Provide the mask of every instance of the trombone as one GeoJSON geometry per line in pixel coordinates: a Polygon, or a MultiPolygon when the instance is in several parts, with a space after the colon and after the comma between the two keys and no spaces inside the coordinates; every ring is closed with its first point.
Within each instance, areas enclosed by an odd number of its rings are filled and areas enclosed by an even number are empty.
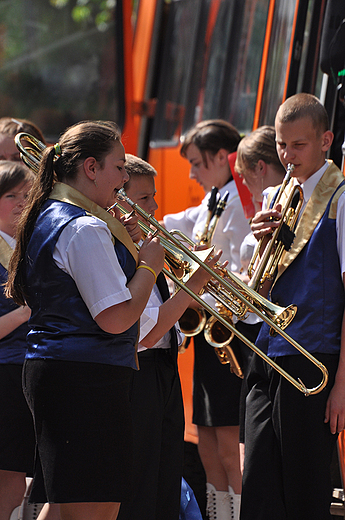
{"type": "MultiPolygon", "coordinates": [[[[124,190],[120,190],[118,194],[119,199],[124,201],[155,230],[154,235],[162,234],[161,242],[165,250],[166,262],[175,266],[170,271],[163,267],[163,272],[192,298],[234,334],[281,375],[306,396],[317,394],[326,386],[328,379],[328,372],[325,366],[315,358],[284,331],[295,315],[297,310],[295,304],[284,308],[270,302],[251,289],[231,272],[221,267],[210,268],[205,262],[208,256],[212,254],[214,248],[209,248],[203,251],[195,252],[190,251],[183,243],[165,229],[159,222],[126,196],[124,190]],[[198,295],[188,288],[185,284],[188,279],[199,266],[203,268],[211,277],[205,288],[216,300],[230,310],[234,307],[238,309],[241,316],[245,315],[248,310],[256,314],[271,327],[272,333],[278,333],[316,366],[322,373],[322,381],[316,386],[308,389],[300,379],[295,379],[251,342],[198,295]]],[[[30,135],[30,142],[27,138],[28,134],[21,133],[16,136],[15,141],[22,157],[38,159],[43,150],[45,145],[30,135]],[[24,147],[21,143],[21,138],[36,148],[29,146],[24,147]]],[[[31,165],[32,170],[37,172],[37,165],[31,165]]]]}
{"type": "MultiPolygon", "coordinates": [[[[234,333],[222,325],[214,315],[207,320],[204,306],[200,307],[189,307],[183,314],[179,321],[180,328],[186,337],[192,337],[204,330],[204,335],[207,342],[213,347],[218,358],[221,363],[230,365],[230,371],[239,377],[243,379],[243,372],[241,367],[232,348],[229,345],[234,337],[234,333]]],[[[161,242],[166,252],[165,259],[171,271],[176,272],[179,277],[180,272],[181,253],[173,250],[170,243],[164,237],[160,237],[161,242]],[[180,260],[175,262],[178,255],[180,260]]],[[[199,266],[195,263],[186,255],[183,260],[189,272],[185,282],[199,266]]],[[[223,306],[219,304],[219,313],[232,324],[231,318],[232,313],[223,306]]],[[[138,223],[145,237],[152,229],[140,219],[138,223]]],[[[209,248],[205,250],[196,252],[199,258],[204,257],[205,260],[212,252],[214,248],[209,248]]],[[[213,235],[215,227],[212,220],[213,232],[208,224],[204,231],[203,236],[208,235],[210,242],[213,235]]],[[[194,247],[194,243],[180,231],[177,230],[172,232],[177,234],[194,247]]],[[[116,206],[122,214],[128,212],[117,202],[107,210],[109,211],[116,206]]],[[[217,203],[225,206],[227,198],[227,194],[217,203]]],[[[164,271],[166,275],[172,279],[168,271],[164,271]]],[[[207,245],[206,238],[203,244],[207,245]]],[[[222,212],[219,212],[218,218],[222,212]]]]}
{"type": "MultiPolygon", "coordinates": [[[[317,394],[326,386],[328,379],[328,372],[326,367],[292,338],[284,330],[295,316],[297,309],[295,305],[290,305],[284,309],[270,302],[254,291],[232,273],[224,268],[217,266],[214,270],[198,257],[199,253],[190,251],[187,247],[164,228],[157,220],[126,196],[123,189],[118,192],[118,198],[126,202],[141,217],[155,229],[154,235],[161,234],[176,246],[178,253],[182,252],[189,256],[190,260],[203,268],[211,276],[211,280],[206,284],[204,290],[208,292],[220,303],[230,310],[234,304],[239,309],[239,313],[242,318],[248,311],[252,311],[270,326],[271,334],[278,333],[316,366],[322,373],[322,379],[319,385],[308,389],[300,379],[295,379],[265,354],[241,333],[227,320],[218,312],[192,291],[180,280],[165,268],[163,269],[164,273],[191,296],[196,302],[213,316],[263,359],[273,368],[306,396],[317,394]]],[[[189,270],[189,277],[195,271],[189,270]]]]}

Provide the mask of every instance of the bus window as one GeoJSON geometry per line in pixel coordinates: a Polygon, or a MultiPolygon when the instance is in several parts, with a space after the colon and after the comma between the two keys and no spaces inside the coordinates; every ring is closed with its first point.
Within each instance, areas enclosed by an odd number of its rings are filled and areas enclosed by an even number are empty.
{"type": "Polygon", "coordinates": [[[252,129],[263,48],[269,0],[238,0],[234,2],[223,2],[219,9],[217,20],[213,33],[208,63],[207,80],[205,87],[204,105],[202,109],[202,119],[220,117],[230,121],[240,132],[246,132],[252,129]]]}
{"type": "Polygon", "coordinates": [[[276,112],[283,99],[286,72],[289,54],[291,36],[295,10],[295,3],[290,0],[281,0],[275,3],[275,6],[266,73],[264,86],[259,125],[268,124],[273,124],[276,112]]]}
{"type": "Polygon", "coordinates": [[[178,143],[187,100],[188,92],[191,82],[195,81],[193,63],[199,49],[195,48],[198,40],[198,33],[202,24],[202,14],[204,7],[204,0],[186,0],[170,2],[167,25],[164,36],[164,45],[159,76],[159,84],[156,96],[158,100],[151,140],[151,147],[161,146],[165,144],[173,145],[178,143]]]}
{"type": "Polygon", "coordinates": [[[199,121],[211,118],[220,118],[227,119],[241,131],[246,132],[252,129],[265,33],[269,0],[182,0],[169,3],[167,28],[164,34],[165,45],[161,61],[158,92],[151,97],[157,97],[157,108],[150,143],[150,147],[176,146],[181,132],[183,133],[199,121]]]}
{"type": "Polygon", "coordinates": [[[14,2],[2,2],[0,10],[1,15],[0,30],[0,116],[10,116],[30,119],[38,125],[48,139],[54,139],[68,126],[83,119],[110,119],[116,121],[120,126],[124,125],[122,80],[123,76],[122,53],[117,51],[122,27],[117,29],[115,21],[121,19],[115,9],[121,9],[121,1],[115,2],[112,7],[89,1],[80,4],[66,0],[18,0],[14,2]]]}

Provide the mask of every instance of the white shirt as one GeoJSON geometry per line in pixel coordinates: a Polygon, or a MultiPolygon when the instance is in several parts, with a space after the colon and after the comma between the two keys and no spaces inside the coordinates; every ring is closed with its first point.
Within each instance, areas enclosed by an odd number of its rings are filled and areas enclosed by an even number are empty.
{"type": "Polygon", "coordinates": [[[89,310],[90,314],[94,318],[102,311],[112,306],[131,299],[131,294],[126,285],[127,279],[118,261],[111,238],[111,234],[105,222],[93,216],[84,216],[74,219],[68,223],[59,236],[53,255],[56,264],[73,278],[82,297],[89,310]]]}
{"type": "MultiPolygon", "coordinates": [[[[218,191],[222,198],[227,190],[229,194],[227,205],[218,222],[212,242],[217,248],[223,251],[221,262],[227,260],[229,263],[227,267],[229,271],[239,272],[241,266],[240,257],[240,247],[243,240],[250,230],[249,224],[245,217],[236,186],[234,181],[231,181],[218,191]]],[[[202,201],[200,205],[175,214],[169,214],[164,217],[164,224],[167,230],[178,229],[184,233],[190,238],[195,241],[198,234],[203,232],[206,220],[207,212],[207,206],[210,195],[209,192],[202,201]]],[[[208,294],[204,294],[203,297],[208,303],[214,307],[215,299],[208,294]]]]}
{"type": "MultiPolygon", "coordinates": [[[[140,342],[155,326],[158,320],[159,308],[163,303],[159,290],[156,284],[155,284],[145,309],[140,318],[140,332],[138,348],[138,352],[145,350],[147,350],[140,342]]],[[[158,349],[165,349],[170,348],[171,345],[170,330],[149,350],[160,348],[158,349]]],[[[178,323],[175,324],[178,344],[181,344],[183,339],[182,334],[179,329],[178,323]]]]}
{"type": "MultiPolygon", "coordinates": [[[[239,272],[240,266],[240,246],[244,238],[250,230],[249,223],[245,218],[236,186],[234,181],[231,181],[218,191],[222,198],[227,190],[229,194],[227,205],[220,218],[215,231],[214,238],[212,242],[218,249],[222,249],[223,253],[220,261],[229,260],[228,270],[239,272]]],[[[163,217],[165,227],[169,231],[173,229],[179,229],[195,242],[197,234],[203,232],[206,220],[207,212],[207,206],[210,195],[209,192],[202,201],[200,205],[175,214],[169,214],[163,217]]]]}

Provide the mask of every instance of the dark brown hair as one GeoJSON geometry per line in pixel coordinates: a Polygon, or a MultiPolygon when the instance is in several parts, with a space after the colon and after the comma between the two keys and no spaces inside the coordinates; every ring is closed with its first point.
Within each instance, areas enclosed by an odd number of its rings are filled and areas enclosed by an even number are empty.
{"type": "Polygon", "coordinates": [[[206,151],[212,156],[215,156],[220,149],[224,149],[231,153],[235,151],[241,139],[240,135],[234,126],[224,120],[218,119],[213,120],[206,120],[199,123],[194,127],[188,131],[182,139],[182,145],[180,151],[181,156],[186,158],[186,152],[189,145],[194,144],[199,149],[202,156],[205,167],[207,167],[207,160],[206,151]]]}
{"type": "Polygon", "coordinates": [[[76,176],[78,167],[87,157],[94,157],[101,165],[105,158],[111,151],[116,142],[121,142],[121,135],[118,127],[114,122],[96,121],[86,121],[75,124],[63,134],[58,143],[61,150],[61,155],[56,155],[56,147],[46,148],[43,152],[38,173],[29,196],[27,205],[23,212],[18,226],[16,247],[12,256],[10,264],[6,294],[11,297],[20,305],[25,304],[25,289],[22,274],[26,250],[43,203],[48,199],[55,181],[73,180],[76,176]]]}
{"type": "Polygon", "coordinates": [[[24,132],[32,135],[44,143],[45,143],[44,137],[40,129],[32,122],[28,120],[24,119],[18,119],[7,117],[2,117],[0,120],[0,133],[14,138],[17,133],[24,132]]]}
{"type": "Polygon", "coordinates": [[[34,178],[34,174],[23,164],[19,162],[3,160],[0,160],[0,198],[6,193],[10,191],[20,184],[24,182],[32,181],[34,178]]]}

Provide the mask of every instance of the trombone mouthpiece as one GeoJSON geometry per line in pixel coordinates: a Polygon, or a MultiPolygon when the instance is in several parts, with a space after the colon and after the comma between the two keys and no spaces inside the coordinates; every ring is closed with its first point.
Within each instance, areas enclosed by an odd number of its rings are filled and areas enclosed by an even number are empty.
{"type": "Polygon", "coordinates": [[[117,198],[119,198],[119,200],[125,201],[129,203],[132,202],[133,205],[133,203],[126,194],[124,188],[122,188],[118,190],[117,194],[117,198]]]}
{"type": "Polygon", "coordinates": [[[287,171],[291,174],[294,170],[295,169],[295,165],[291,163],[288,163],[287,167],[287,171]]]}

